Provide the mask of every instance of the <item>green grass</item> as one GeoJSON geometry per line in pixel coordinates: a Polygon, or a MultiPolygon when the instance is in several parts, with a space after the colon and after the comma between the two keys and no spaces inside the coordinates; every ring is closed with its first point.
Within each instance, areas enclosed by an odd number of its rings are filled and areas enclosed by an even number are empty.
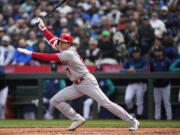
{"type": "MultiPolygon", "coordinates": [[[[37,127],[41,128],[50,127],[48,128],[57,127],[68,127],[71,123],[71,121],[69,120],[0,120],[0,128],[39,128],[37,127]]],[[[87,120],[83,127],[94,127],[111,128],[125,128],[129,127],[128,124],[123,121],[119,120],[87,120]]],[[[140,127],[143,128],[180,128],[180,121],[161,121],[147,120],[144,120],[140,121],[140,127]]]]}

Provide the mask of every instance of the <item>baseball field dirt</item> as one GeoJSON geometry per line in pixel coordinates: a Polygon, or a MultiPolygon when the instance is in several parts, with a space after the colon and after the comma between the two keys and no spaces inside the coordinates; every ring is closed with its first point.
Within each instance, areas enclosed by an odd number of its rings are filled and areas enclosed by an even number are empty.
{"type": "Polygon", "coordinates": [[[0,135],[180,135],[180,121],[178,120],[170,121],[164,120],[160,121],[150,120],[141,120],[140,123],[140,127],[137,131],[133,131],[133,132],[128,131],[129,126],[126,122],[119,120],[87,120],[86,123],[79,128],[75,131],[68,131],[67,129],[71,123],[73,121],[67,120],[0,120],[0,135]]]}
{"type": "Polygon", "coordinates": [[[1,128],[0,131],[0,135],[180,135],[180,128],[139,128],[139,130],[138,131],[134,131],[132,132],[128,131],[128,128],[80,128],[75,131],[67,131],[67,128],[1,128]]]}

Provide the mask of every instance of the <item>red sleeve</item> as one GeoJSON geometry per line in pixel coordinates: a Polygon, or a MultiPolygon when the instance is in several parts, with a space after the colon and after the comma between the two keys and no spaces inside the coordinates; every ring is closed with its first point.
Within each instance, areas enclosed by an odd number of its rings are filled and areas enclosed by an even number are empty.
{"type": "Polygon", "coordinates": [[[56,55],[58,54],[52,54],[42,53],[38,53],[32,52],[32,57],[34,57],[41,60],[48,61],[54,61],[61,62],[60,58],[56,55]]]}
{"type": "Polygon", "coordinates": [[[49,44],[53,46],[54,47],[56,47],[57,43],[57,38],[56,38],[46,29],[44,30],[43,31],[43,32],[49,44]]]}

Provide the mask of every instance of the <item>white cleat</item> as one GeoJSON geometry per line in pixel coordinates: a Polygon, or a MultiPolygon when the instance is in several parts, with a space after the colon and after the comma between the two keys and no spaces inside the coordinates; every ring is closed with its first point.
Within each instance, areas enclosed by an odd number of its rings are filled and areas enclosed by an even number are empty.
{"type": "Polygon", "coordinates": [[[69,131],[73,131],[80,126],[85,123],[85,119],[83,117],[78,120],[74,121],[68,129],[69,131]]]}
{"type": "Polygon", "coordinates": [[[131,125],[130,123],[131,127],[130,126],[129,131],[136,131],[137,130],[139,125],[140,125],[139,121],[135,119],[133,123],[131,125]]]}

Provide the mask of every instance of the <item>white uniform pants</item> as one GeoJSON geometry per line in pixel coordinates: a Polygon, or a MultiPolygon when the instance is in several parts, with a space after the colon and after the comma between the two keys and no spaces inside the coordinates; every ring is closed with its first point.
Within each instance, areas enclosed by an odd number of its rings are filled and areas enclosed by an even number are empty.
{"type": "Polygon", "coordinates": [[[133,97],[136,96],[137,113],[138,115],[142,115],[143,111],[144,95],[146,91],[147,87],[146,83],[139,82],[141,83],[133,83],[128,85],[126,89],[125,96],[125,102],[128,108],[128,109],[132,109],[133,107],[133,97]]]}
{"type": "Polygon", "coordinates": [[[92,74],[89,74],[85,76],[83,81],[80,84],[76,85],[74,84],[70,86],[65,88],[59,92],[52,98],[52,102],[56,108],[60,111],[71,120],[78,120],[81,116],[75,112],[73,108],[68,104],[65,101],[71,100],[75,99],[84,95],[86,95],[92,98],[99,103],[99,104],[107,109],[120,118],[130,124],[133,122],[134,122],[134,118],[127,113],[123,108],[116,104],[110,101],[105,95],[99,87],[99,86],[95,78],[92,74]]]}
{"type": "Polygon", "coordinates": [[[155,116],[154,116],[156,120],[162,119],[161,118],[161,100],[163,100],[165,108],[167,120],[171,120],[172,118],[172,110],[170,100],[170,96],[171,86],[170,83],[167,87],[159,88],[154,88],[154,94],[155,110],[155,116]]]}
{"type": "Polygon", "coordinates": [[[91,98],[89,98],[85,100],[83,104],[83,116],[85,119],[89,119],[90,114],[90,110],[91,106],[93,103],[93,99],[91,98]]]}
{"type": "Polygon", "coordinates": [[[5,119],[5,107],[8,93],[8,86],[4,87],[1,91],[0,89],[0,119],[5,119]]]}

